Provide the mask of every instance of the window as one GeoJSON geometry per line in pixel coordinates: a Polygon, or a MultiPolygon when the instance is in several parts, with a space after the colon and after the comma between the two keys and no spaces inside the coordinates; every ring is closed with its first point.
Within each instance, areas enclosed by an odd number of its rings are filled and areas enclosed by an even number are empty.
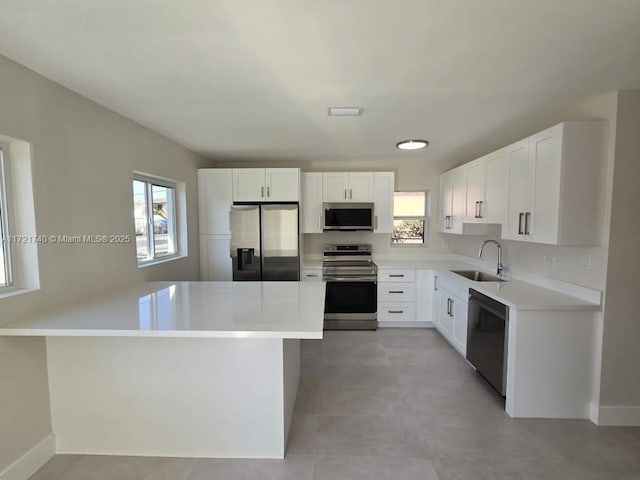
{"type": "Polygon", "coordinates": [[[7,191],[7,179],[5,150],[0,146],[0,288],[9,287],[12,285],[12,278],[10,248],[11,245],[9,235],[8,206],[7,202],[8,198],[7,191]]]}
{"type": "Polygon", "coordinates": [[[135,175],[133,182],[134,212],[137,259],[139,264],[169,257],[178,254],[176,229],[176,186],[162,180],[135,175]]]}
{"type": "Polygon", "coordinates": [[[394,245],[424,245],[426,236],[426,229],[428,225],[427,218],[427,202],[428,196],[426,191],[419,192],[394,192],[394,224],[390,242],[394,245]]]}

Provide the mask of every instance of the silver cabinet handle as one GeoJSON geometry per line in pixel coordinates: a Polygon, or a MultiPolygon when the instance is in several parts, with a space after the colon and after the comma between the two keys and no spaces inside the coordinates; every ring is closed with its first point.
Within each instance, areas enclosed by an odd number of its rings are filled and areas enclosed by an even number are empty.
{"type": "Polygon", "coordinates": [[[523,221],[524,213],[519,213],[518,230],[518,234],[520,235],[524,234],[524,232],[522,226],[523,221]]]}
{"type": "Polygon", "coordinates": [[[476,218],[483,218],[482,209],[483,205],[483,201],[478,201],[478,217],[476,218]]]}
{"type": "Polygon", "coordinates": [[[344,192],[344,198],[347,199],[347,190],[345,187],[344,192]]]}
{"type": "Polygon", "coordinates": [[[404,274],[389,274],[389,277],[396,278],[403,278],[404,276],[404,274]]]}
{"type": "Polygon", "coordinates": [[[393,314],[402,314],[403,312],[403,310],[389,310],[388,313],[393,314]]]}
{"type": "Polygon", "coordinates": [[[449,317],[451,314],[451,299],[449,298],[447,298],[447,312],[446,312],[449,317]]]}
{"type": "Polygon", "coordinates": [[[270,197],[270,186],[267,186],[267,197],[270,197]]]}
{"type": "Polygon", "coordinates": [[[526,235],[530,235],[530,229],[529,231],[531,214],[530,212],[526,212],[524,215],[524,234],[526,235]]]}
{"type": "Polygon", "coordinates": [[[388,291],[388,293],[393,294],[402,294],[405,292],[403,291],[388,291]]]}
{"type": "Polygon", "coordinates": [[[437,291],[438,289],[437,285],[438,279],[438,275],[435,275],[434,278],[434,290],[437,291]]]}
{"type": "Polygon", "coordinates": [[[477,200],[475,203],[475,214],[474,218],[479,218],[479,203],[477,200]]]}
{"type": "Polygon", "coordinates": [[[261,197],[264,198],[265,194],[264,187],[263,185],[261,188],[261,197]]]}
{"type": "Polygon", "coordinates": [[[306,277],[318,277],[318,274],[306,274],[306,277]]]}
{"type": "Polygon", "coordinates": [[[376,214],[374,217],[374,230],[377,230],[378,228],[378,217],[376,214]]]}
{"type": "Polygon", "coordinates": [[[352,189],[349,189],[349,199],[352,199],[352,189]]]}

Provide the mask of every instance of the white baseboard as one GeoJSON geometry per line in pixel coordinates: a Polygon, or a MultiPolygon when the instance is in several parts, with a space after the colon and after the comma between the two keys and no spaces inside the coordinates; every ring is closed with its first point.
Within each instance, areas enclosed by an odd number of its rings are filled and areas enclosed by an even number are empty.
{"type": "Polygon", "coordinates": [[[0,480],[26,480],[30,477],[50,460],[54,456],[56,448],[55,437],[52,433],[32,448],[2,472],[0,474],[0,480]]]}
{"type": "Polygon", "coordinates": [[[597,414],[595,420],[592,417],[592,421],[600,426],[640,426],[640,406],[601,406],[597,408],[597,414]]]}

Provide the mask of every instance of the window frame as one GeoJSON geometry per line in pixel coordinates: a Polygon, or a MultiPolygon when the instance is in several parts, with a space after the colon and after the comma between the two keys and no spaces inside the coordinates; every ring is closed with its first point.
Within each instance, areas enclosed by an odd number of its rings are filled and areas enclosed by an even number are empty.
{"type": "Polygon", "coordinates": [[[181,235],[180,228],[178,201],[179,189],[179,182],[168,179],[141,173],[134,172],[131,186],[136,181],[145,183],[145,201],[147,220],[147,246],[148,252],[152,254],[146,259],[140,260],[138,256],[137,241],[137,235],[135,235],[135,203],[134,206],[134,233],[136,258],[138,267],[142,267],[161,263],[183,257],[180,240],[181,235]],[[174,249],[174,253],[163,255],[156,255],[155,250],[155,239],[153,205],[153,187],[156,186],[171,189],[173,198],[170,203],[167,199],[167,206],[171,203],[173,215],[168,215],[167,222],[167,231],[173,230],[174,249]]]}
{"type": "Polygon", "coordinates": [[[16,289],[12,242],[10,240],[12,231],[11,226],[11,209],[9,203],[11,187],[9,180],[10,159],[8,153],[8,148],[6,144],[0,142],[0,247],[2,251],[4,262],[5,283],[0,285],[0,294],[16,289]]]}
{"type": "Polygon", "coordinates": [[[408,248],[425,247],[429,246],[428,240],[430,215],[430,190],[394,190],[393,194],[394,198],[394,206],[392,227],[392,231],[390,237],[390,246],[395,247],[408,248]],[[395,227],[395,220],[423,220],[424,224],[423,238],[421,243],[401,243],[393,241],[393,231],[395,227]],[[424,216],[395,216],[395,195],[401,193],[420,193],[424,194],[424,216]]]}

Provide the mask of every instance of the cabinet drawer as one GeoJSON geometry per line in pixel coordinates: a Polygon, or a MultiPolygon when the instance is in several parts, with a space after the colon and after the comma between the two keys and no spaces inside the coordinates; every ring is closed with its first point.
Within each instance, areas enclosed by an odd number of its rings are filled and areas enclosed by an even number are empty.
{"type": "Polygon", "coordinates": [[[468,301],[469,293],[469,287],[465,284],[461,282],[457,282],[446,275],[439,275],[436,284],[436,288],[441,288],[445,290],[451,294],[466,302],[468,301]]]}
{"type": "Polygon", "coordinates": [[[395,282],[415,282],[415,270],[397,269],[383,269],[378,271],[378,282],[382,283],[395,282]]]}
{"type": "Polygon", "coordinates": [[[383,302],[411,302],[415,301],[415,283],[378,283],[378,301],[383,302]]]}
{"type": "Polygon", "coordinates": [[[385,303],[378,303],[378,312],[377,314],[379,322],[395,322],[393,321],[402,322],[415,321],[415,305],[412,303],[385,303]]]}
{"type": "Polygon", "coordinates": [[[323,277],[321,268],[316,268],[318,269],[303,269],[302,272],[301,280],[304,281],[322,281],[322,277],[323,277]]]}

